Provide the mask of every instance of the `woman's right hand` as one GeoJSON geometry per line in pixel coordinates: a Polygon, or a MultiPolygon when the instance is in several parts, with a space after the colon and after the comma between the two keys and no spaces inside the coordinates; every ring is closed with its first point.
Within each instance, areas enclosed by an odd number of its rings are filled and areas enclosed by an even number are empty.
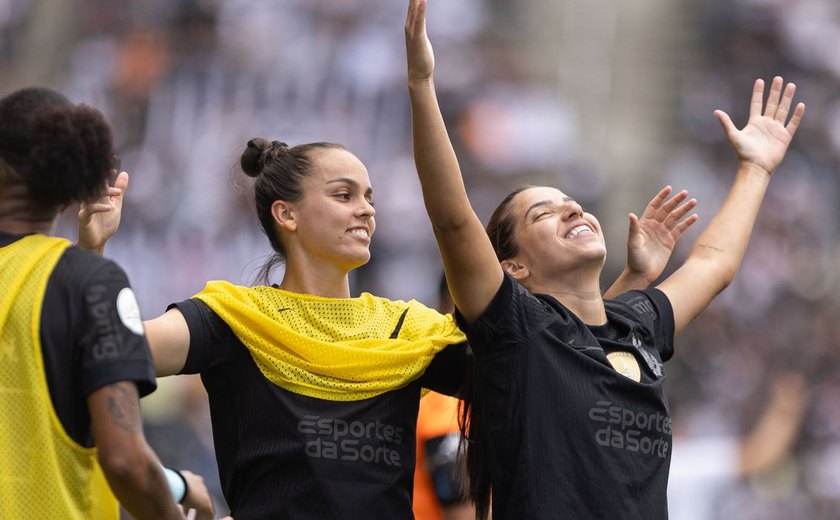
{"type": "Polygon", "coordinates": [[[434,69],[434,55],[432,46],[427,36],[425,15],[427,0],[410,0],[405,27],[405,33],[409,82],[418,81],[427,81],[431,79],[434,69]]]}
{"type": "Polygon", "coordinates": [[[127,172],[121,172],[116,178],[114,186],[106,186],[101,197],[93,201],[83,202],[78,213],[79,229],[78,246],[88,250],[102,254],[106,243],[118,230],[121,218],[121,209],[125,191],[128,187],[129,177],[127,172]]]}

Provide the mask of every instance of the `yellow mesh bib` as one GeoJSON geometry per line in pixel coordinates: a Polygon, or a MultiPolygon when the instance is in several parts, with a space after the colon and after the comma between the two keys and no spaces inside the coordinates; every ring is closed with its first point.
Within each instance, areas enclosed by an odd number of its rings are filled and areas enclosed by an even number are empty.
{"type": "Polygon", "coordinates": [[[449,345],[467,340],[450,315],[443,315],[415,301],[392,301],[365,293],[357,298],[330,298],[294,293],[270,287],[247,288],[220,281],[207,283],[204,290],[195,297],[204,302],[229,325],[241,342],[245,344],[263,375],[273,383],[289,391],[316,398],[335,401],[350,401],[370,398],[405,386],[421,376],[437,352],[449,345]]]}
{"type": "Polygon", "coordinates": [[[0,377],[0,496],[0,519],[119,519],[118,503],[109,488],[96,459],[96,451],[77,445],[65,432],[53,409],[43,367],[40,340],[40,322],[41,308],[48,279],[61,255],[70,244],[65,240],[32,234],[0,249],[0,377]]]}

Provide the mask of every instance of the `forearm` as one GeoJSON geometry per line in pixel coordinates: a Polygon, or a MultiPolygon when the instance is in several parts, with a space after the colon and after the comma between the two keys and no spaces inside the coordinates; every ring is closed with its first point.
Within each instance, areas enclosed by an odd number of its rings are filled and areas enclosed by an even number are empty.
{"type": "Polygon", "coordinates": [[[110,486],[115,495],[126,510],[137,520],[150,519],[184,519],[180,506],[175,502],[162,469],[157,459],[147,445],[138,450],[137,457],[129,458],[118,464],[103,464],[103,470],[110,486]]]}
{"type": "Polygon", "coordinates": [[[448,135],[438,103],[432,78],[409,81],[409,89],[412,111],[412,126],[415,163],[422,188],[425,204],[432,224],[436,230],[446,230],[462,227],[466,222],[474,217],[466,192],[457,158],[448,135]]]}
{"type": "Polygon", "coordinates": [[[771,174],[752,163],[743,163],[738,171],[732,187],[722,206],[695,243],[686,262],[701,265],[707,265],[711,272],[716,273],[711,282],[720,290],[726,287],[732,280],[744,256],[771,174]]]}

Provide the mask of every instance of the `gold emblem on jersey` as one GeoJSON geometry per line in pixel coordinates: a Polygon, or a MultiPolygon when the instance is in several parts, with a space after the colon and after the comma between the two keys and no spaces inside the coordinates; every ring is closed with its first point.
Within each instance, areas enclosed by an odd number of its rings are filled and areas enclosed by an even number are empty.
{"type": "Polygon", "coordinates": [[[607,359],[614,369],[621,374],[639,383],[641,379],[640,367],[635,357],[632,353],[623,351],[617,351],[607,354],[607,359]]]}

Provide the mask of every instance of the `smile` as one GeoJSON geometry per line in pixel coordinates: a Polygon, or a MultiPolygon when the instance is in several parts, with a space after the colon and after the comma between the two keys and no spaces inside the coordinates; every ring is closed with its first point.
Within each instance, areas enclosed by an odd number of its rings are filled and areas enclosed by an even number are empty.
{"type": "Polygon", "coordinates": [[[583,235],[594,234],[594,232],[590,226],[585,224],[581,224],[573,228],[566,234],[564,238],[574,238],[578,236],[583,235]]]}

